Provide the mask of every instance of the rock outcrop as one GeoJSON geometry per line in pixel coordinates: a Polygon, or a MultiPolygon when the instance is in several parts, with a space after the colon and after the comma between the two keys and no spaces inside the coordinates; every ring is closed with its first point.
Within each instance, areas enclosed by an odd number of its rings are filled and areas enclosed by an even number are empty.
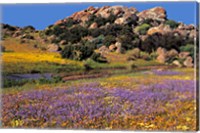
{"type": "Polygon", "coordinates": [[[164,8],[160,7],[156,7],[151,9],[150,9],[142,11],[143,12],[138,13],[138,18],[139,16],[140,20],[147,19],[151,19],[159,21],[163,21],[162,22],[166,20],[166,12],[164,8]]]}

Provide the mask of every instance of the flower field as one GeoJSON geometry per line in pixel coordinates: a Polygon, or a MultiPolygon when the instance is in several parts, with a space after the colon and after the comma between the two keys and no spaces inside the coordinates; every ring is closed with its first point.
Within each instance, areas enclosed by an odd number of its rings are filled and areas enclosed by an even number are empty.
{"type": "Polygon", "coordinates": [[[32,71],[47,72],[56,72],[60,70],[61,71],[64,69],[68,68],[69,70],[74,69],[81,69],[83,68],[83,64],[81,62],[64,59],[61,58],[59,53],[35,52],[26,54],[28,53],[26,52],[13,52],[9,53],[3,53],[2,57],[3,63],[3,73],[7,74],[20,73],[31,73],[32,71]]]}
{"type": "Polygon", "coordinates": [[[92,79],[88,79],[63,83],[55,87],[50,86],[14,92],[11,91],[4,93],[2,98],[3,104],[2,121],[4,127],[43,128],[48,128],[91,129],[140,130],[157,130],[180,131],[192,131],[196,130],[196,113],[195,90],[195,82],[193,69],[188,69],[184,68],[177,70],[167,70],[162,72],[154,70],[147,72],[142,72],[132,73],[125,75],[117,75],[105,78],[92,79]]]}

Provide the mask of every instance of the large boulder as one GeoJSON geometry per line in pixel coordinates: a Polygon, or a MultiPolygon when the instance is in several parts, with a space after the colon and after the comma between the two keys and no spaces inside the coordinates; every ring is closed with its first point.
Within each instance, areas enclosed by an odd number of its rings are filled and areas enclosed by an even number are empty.
{"type": "Polygon", "coordinates": [[[109,51],[109,49],[104,45],[102,46],[98,49],[102,56],[104,53],[108,53],[109,51]]]}
{"type": "Polygon", "coordinates": [[[157,47],[156,54],[159,55],[163,55],[164,54],[165,56],[167,52],[165,48],[159,47],[158,49],[157,47]]]}
{"type": "Polygon", "coordinates": [[[165,63],[166,61],[166,56],[164,55],[160,55],[157,57],[157,61],[160,63],[165,63]]]}
{"type": "Polygon", "coordinates": [[[175,60],[171,63],[179,67],[182,67],[182,64],[177,60],[175,60]]]}
{"type": "Polygon", "coordinates": [[[58,25],[63,23],[63,20],[60,20],[56,21],[54,25],[58,25]]]}
{"type": "Polygon", "coordinates": [[[179,56],[180,59],[185,59],[191,54],[188,52],[180,52],[178,56],[179,56]]]}
{"type": "Polygon", "coordinates": [[[122,17],[116,19],[114,23],[117,24],[121,25],[122,24],[127,24],[131,22],[132,23],[134,23],[135,21],[135,24],[138,19],[138,17],[134,14],[132,14],[128,12],[129,13],[125,13],[122,17]]]}
{"type": "Polygon", "coordinates": [[[86,11],[82,11],[74,13],[72,16],[69,17],[76,21],[81,22],[79,21],[84,22],[85,22],[89,20],[89,18],[91,15],[91,13],[86,11]]]}
{"type": "Polygon", "coordinates": [[[22,33],[19,29],[18,31],[14,32],[15,33],[11,36],[15,38],[16,37],[18,37],[22,35],[22,33]]]}
{"type": "Polygon", "coordinates": [[[111,10],[110,6],[105,6],[101,7],[96,13],[96,16],[100,16],[104,18],[108,18],[111,14],[111,10]]]}
{"type": "Polygon", "coordinates": [[[177,56],[178,56],[178,51],[174,50],[176,49],[171,49],[171,50],[167,52],[167,57],[169,58],[173,58],[177,56]]]}
{"type": "Polygon", "coordinates": [[[158,54],[157,58],[157,61],[160,63],[165,63],[167,59],[167,53],[166,49],[159,47],[156,51],[157,56],[158,54]]]}
{"type": "Polygon", "coordinates": [[[188,56],[184,62],[183,61],[184,66],[189,67],[193,67],[194,66],[192,57],[190,56],[188,56]]]}
{"type": "Polygon", "coordinates": [[[61,50],[61,49],[58,45],[54,44],[51,44],[47,46],[47,50],[50,52],[57,52],[61,50]]]}
{"type": "Polygon", "coordinates": [[[67,43],[67,41],[65,40],[61,40],[59,44],[62,45],[66,45],[67,43]]]}
{"type": "Polygon", "coordinates": [[[114,45],[116,44],[113,44],[109,46],[109,50],[112,52],[113,52],[118,48],[114,45]]]}
{"type": "Polygon", "coordinates": [[[172,30],[169,25],[160,24],[159,26],[150,28],[147,32],[148,35],[151,35],[155,33],[160,33],[164,35],[165,34],[169,32],[172,32],[172,30]]]}
{"type": "Polygon", "coordinates": [[[98,24],[95,22],[91,24],[89,28],[89,29],[93,29],[98,28],[98,24]]]}
{"type": "Polygon", "coordinates": [[[121,44],[122,45],[120,42],[116,42],[115,45],[117,47],[116,52],[118,53],[122,53],[123,51],[121,44]]]}
{"type": "Polygon", "coordinates": [[[164,8],[160,7],[157,7],[150,9],[142,11],[143,12],[138,13],[138,17],[141,19],[151,19],[160,21],[164,22],[166,19],[166,12],[164,8]]]}
{"type": "Polygon", "coordinates": [[[98,10],[99,9],[92,6],[91,6],[87,8],[86,11],[92,14],[95,14],[98,10]]]}

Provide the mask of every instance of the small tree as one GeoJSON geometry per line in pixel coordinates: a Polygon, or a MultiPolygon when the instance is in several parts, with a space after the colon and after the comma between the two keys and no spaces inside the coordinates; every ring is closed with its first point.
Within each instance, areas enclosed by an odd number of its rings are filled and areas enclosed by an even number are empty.
{"type": "Polygon", "coordinates": [[[115,36],[111,35],[109,35],[105,37],[103,41],[103,44],[107,46],[110,46],[111,44],[116,42],[115,36]]]}
{"type": "Polygon", "coordinates": [[[137,32],[142,35],[145,35],[147,31],[151,26],[148,24],[145,23],[141,25],[136,27],[135,29],[136,31],[137,32]]]}
{"type": "Polygon", "coordinates": [[[173,20],[168,20],[164,23],[167,25],[168,25],[173,29],[177,27],[178,25],[178,23],[173,20]]]}

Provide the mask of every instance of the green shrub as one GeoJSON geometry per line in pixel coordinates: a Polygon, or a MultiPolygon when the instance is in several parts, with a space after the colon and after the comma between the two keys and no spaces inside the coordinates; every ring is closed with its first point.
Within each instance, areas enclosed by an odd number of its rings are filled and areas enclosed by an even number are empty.
{"type": "Polygon", "coordinates": [[[96,53],[94,52],[91,57],[91,59],[97,62],[102,63],[107,63],[107,61],[105,57],[102,57],[100,53],[96,53]]]}
{"type": "Polygon", "coordinates": [[[145,23],[141,25],[136,27],[135,29],[136,31],[137,32],[142,35],[145,35],[147,31],[151,26],[148,24],[145,23]]]}
{"type": "Polygon", "coordinates": [[[59,76],[57,76],[50,79],[42,78],[41,78],[37,80],[35,80],[36,84],[55,84],[56,83],[63,82],[61,77],[59,76]]]}
{"type": "Polygon", "coordinates": [[[13,31],[17,30],[17,28],[9,25],[7,24],[3,24],[2,27],[2,29],[8,29],[9,31],[13,31]]]}
{"type": "Polygon", "coordinates": [[[76,24],[78,23],[71,18],[68,18],[66,21],[58,25],[63,26],[64,26],[68,28],[72,27],[75,23],[76,24]]]}
{"type": "Polygon", "coordinates": [[[176,29],[179,24],[173,20],[167,20],[165,23],[165,24],[170,26],[170,27],[174,29],[175,27],[176,29]]]}
{"type": "Polygon", "coordinates": [[[192,44],[186,44],[188,45],[182,46],[180,47],[180,51],[183,52],[189,52],[190,53],[190,57],[191,55],[193,59],[194,57],[194,51],[195,53],[194,49],[194,45],[192,44]]]}
{"type": "Polygon", "coordinates": [[[36,29],[32,26],[31,25],[23,27],[23,32],[29,33],[35,30],[36,29]]]}
{"type": "Polygon", "coordinates": [[[105,46],[110,46],[111,44],[116,42],[116,38],[115,40],[116,37],[112,35],[108,35],[104,38],[103,43],[105,46]]]}
{"type": "Polygon", "coordinates": [[[124,48],[126,50],[132,49],[134,47],[133,42],[133,38],[134,40],[133,36],[126,35],[122,35],[118,37],[118,39],[121,43],[122,48],[124,48]]]}
{"type": "Polygon", "coordinates": [[[83,44],[78,44],[74,45],[69,45],[65,46],[65,47],[61,52],[62,57],[65,58],[76,60],[83,60],[88,58],[93,54],[95,47],[91,45],[83,44]]]}
{"type": "Polygon", "coordinates": [[[25,79],[23,80],[19,80],[7,79],[3,79],[3,86],[2,84],[3,88],[6,88],[16,86],[22,86],[28,82],[29,81],[25,79]]]}

